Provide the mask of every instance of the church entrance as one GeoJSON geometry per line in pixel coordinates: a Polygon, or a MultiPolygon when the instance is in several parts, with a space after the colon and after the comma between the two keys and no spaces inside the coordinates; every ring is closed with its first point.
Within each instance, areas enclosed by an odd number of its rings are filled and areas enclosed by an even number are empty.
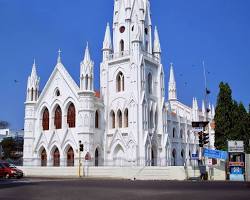
{"type": "Polygon", "coordinates": [[[95,166],[99,166],[99,153],[97,148],[95,151],[95,166]]]}
{"type": "Polygon", "coordinates": [[[47,154],[45,149],[43,149],[43,151],[41,153],[41,166],[47,166],[47,154]]]}
{"type": "Polygon", "coordinates": [[[54,151],[53,156],[53,166],[57,167],[60,166],[60,154],[58,149],[57,147],[54,151]]]}
{"type": "Polygon", "coordinates": [[[67,153],[67,166],[70,166],[68,167],[73,166],[74,166],[74,152],[72,148],[73,147],[70,147],[67,153]]]}
{"type": "Polygon", "coordinates": [[[172,152],[172,166],[176,166],[177,165],[176,160],[176,151],[175,148],[172,152]]]}
{"type": "Polygon", "coordinates": [[[151,166],[155,166],[155,159],[154,154],[154,150],[152,148],[151,153],[151,166]]]}

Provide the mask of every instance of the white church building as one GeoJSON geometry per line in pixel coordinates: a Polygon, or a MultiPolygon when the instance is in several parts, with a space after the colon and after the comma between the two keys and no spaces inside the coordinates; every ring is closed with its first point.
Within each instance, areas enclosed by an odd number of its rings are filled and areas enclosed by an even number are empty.
{"type": "MultiPolygon", "coordinates": [[[[206,110],[204,101],[199,111],[197,99],[193,98],[192,107],[185,105],[178,100],[173,64],[170,64],[170,74],[168,86],[164,85],[165,75],[164,68],[161,62],[161,47],[157,28],[152,28],[149,0],[114,0],[114,14],[112,28],[107,24],[103,45],[103,57],[100,67],[100,92],[94,91],[94,66],[88,46],[86,48],[84,57],[80,64],[80,76],[77,82],[71,77],[63,63],[59,52],[56,65],[44,88],[39,92],[39,78],[37,74],[35,61],[27,85],[27,95],[25,105],[24,140],[24,166],[76,166],[79,162],[79,140],[84,146],[84,151],[81,155],[81,160],[88,154],[90,159],[89,164],[96,166],[179,166],[191,164],[191,155],[199,150],[198,137],[192,130],[192,121],[205,121],[206,110]],[[165,97],[166,89],[168,94],[167,100],[165,97]]],[[[208,116],[211,122],[214,116],[214,108],[210,106],[208,116]]],[[[210,146],[214,145],[214,131],[210,129],[210,146]]]]}

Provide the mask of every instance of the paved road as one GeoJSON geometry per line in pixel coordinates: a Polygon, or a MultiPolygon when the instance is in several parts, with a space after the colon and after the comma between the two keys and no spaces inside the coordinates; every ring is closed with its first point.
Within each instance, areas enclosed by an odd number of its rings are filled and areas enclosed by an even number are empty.
{"type": "Polygon", "coordinates": [[[98,200],[137,200],[141,199],[146,200],[168,200],[166,199],[175,200],[192,200],[196,199],[203,200],[217,200],[221,199],[226,200],[236,199],[243,200],[250,200],[250,183],[213,182],[189,182],[167,181],[140,181],[118,180],[92,180],[62,179],[58,180],[54,179],[22,179],[20,180],[0,180],[0,200],[98,200]]]}

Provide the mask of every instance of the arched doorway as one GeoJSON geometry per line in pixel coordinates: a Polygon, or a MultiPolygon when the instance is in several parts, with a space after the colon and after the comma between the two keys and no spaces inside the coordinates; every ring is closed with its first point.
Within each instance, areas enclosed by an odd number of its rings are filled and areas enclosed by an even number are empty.
{"type": "Polygon", "coordinates": [[[70,147],[67,152],[67,166],[74,166],[74,152],[72,148],[73,147],[70,147]]]}
{"type": "Polygon", "coordinates": [[[177,165],[176,160],[176,151],[177,150],[173,149],[172,154],[172,166],[176,166],[177,165]]]}
{"type": "Polygon", "coordinates": [[[157,166],[157,151],[155,146],[153,144],[153,147],[151,149],[151,166],[157,166]]]}
{"type": "Polygon", "coordinates": [[[53,166],[57,167],[60,166],[60,153],[58,149],[59,148],[56,148],[53,153],[53,166]]]}
{"type": "Polygon", "coordinates": [[[47,154],[45,149],[43,149],[41,153],[41,166],[43,166],[43,167],[47,166],[47,154]]]}
{"type": "Polygon", "coordinates": [[[115,149],[114,152],[114,156],[113,158],[115,166],[123,166],[123,165],[125,161],[125,153],[121,145],[119,144],[118,144],[115,149]]]}
{"type": "Polygon", "coordinates": [[[155,160],[154,151],[155,150],[151,149],[151,166],[155,166],[155,160]]]}
{"type": "Polygon", "coordinates": [[[97,148],[95,151],[95,166],[99,166],[99,152],[97,148]]]}

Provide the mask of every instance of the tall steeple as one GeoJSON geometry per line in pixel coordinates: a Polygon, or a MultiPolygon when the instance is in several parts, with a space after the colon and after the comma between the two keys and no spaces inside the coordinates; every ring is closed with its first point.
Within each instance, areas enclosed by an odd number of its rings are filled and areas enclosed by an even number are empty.
{"type": "MultiPolygon", "coordinates": [[[[152,28],[150,14],[150,8],[148,0],[116,0],[115,3],[114,8],[113,31],[113,43],[114,53],[117,54],[121,52],[128,52],[132,49],[132,38],[135,22],[136,24],[138,19],[139,23],[139,28],[141,33],[142,45],[144,47],[144,51],[152,53],[152,28]]],[[[122,56],[125,53],[121,53],[122,56]]]]}
{"type": "Polygon", "coordinates": [[[169,89],[168,95],[168,99],[171,100],[177,100],[177,95],[176,84],[174,74],[173,63],[171,63],[170,66],[170,75],[169,82],[168,91],[169,89]]]}
{"type": "Polygon", "coordinates": [[[161,48],[159,36],[157,27],[155,27],[154,36],[154,43],[153,52],[154,56],[158,57],[160,60],[161,54],[161,48]]]}
{"type": "Polygon", "coordinates": [[[88,43],[85,50],[85,53],[84,58],[80,65],[80,87],[81,91],[92,91],[94,90],[93,85],[94,72],[93,71],[94,63],[91,59],[89,50],[88,43]]]}
{"type": "Polygon", "coordinates": [[[112,52],[112,44],[111,35],[109,23],[108,23],[106,27],[105,35],[103,43],[103,60],[107,60],[112,52]]]}
{"type": "Polygon", "coordinates": [[[27,87],[27,94],[26,101],[32,102],[36,102],[38,98],[39,86],[40,79],[37,74],[36,65],[35,58],[33,64],[31,74],[28,78],[27,87]]]}

